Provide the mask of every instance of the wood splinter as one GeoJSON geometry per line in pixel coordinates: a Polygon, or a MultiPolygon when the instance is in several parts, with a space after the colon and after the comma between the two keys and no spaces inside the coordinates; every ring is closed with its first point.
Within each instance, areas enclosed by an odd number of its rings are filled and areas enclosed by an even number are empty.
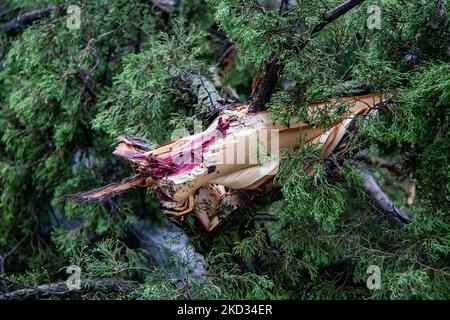
{"type": "MultiPolygon", "coordinates": [[[[384,97],[378,93],[353,97],[347,97],[327,102],[336,105],[345,104],[347,111],[345,115],[339,117],[331,127],[326,129],[316,128],[306,123],[292,121],[286,126],[273,121],[268,111],[249,112],[246,104],[237,105],[222,111],[205,131],[152,148],[143,139],[131,137],[119,137],[114,154],[131,161],[136,174],[122,181],[89,191],[66,196],[62,198],[79,201],[103,200],[132,188],[141,187],[150,188],[159,200],[168,215],[179,217],[193,212],[208,232],[219,226],[221,216],[238,208],[241,202],[236,190],[254,190],[273,178],[278,173],[280,156],[285,150],[298,148],[300,144],[315,144],[323,157],[330,155],[338,145],[349,125],[357,115],[367,114],[372,107],[384,101],[384,97]]],[[[325,103],[316,103],[311,108],[324,108],[325,103]]]]}

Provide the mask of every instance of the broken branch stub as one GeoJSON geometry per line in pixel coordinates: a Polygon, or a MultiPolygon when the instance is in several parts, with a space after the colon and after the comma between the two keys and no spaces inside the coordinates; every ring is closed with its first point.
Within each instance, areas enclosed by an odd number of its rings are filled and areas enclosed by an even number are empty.
{"type": "MultiPolygon", "coordinates": [[[[126,159],[133,164],[136,175],[120,182],[90,191],[75,194],[64,198],[81,201],[92,200],[101,200],[131,188],[144,186],[152,189],[169,216],[182,216],[190,212],[194,212],[204,227],[209,231],[216,227],[220,222],[219,213],[235,210],[240,206],[240,199],[234,190],[254,190],[275,176],[279,168],[280,156],[285,150],[298,148],[300,144],[315,144],[323,157],[330,155],[339,143],[349,125],[357,115],[367,114],[371,108],[384,100],[383,96],[377,93],[359,96],[342,98],[338,101],[332,100],[327,103],[336,105],[345,103],[347,110],[346,114],[340,117],[327,129],[316,128],[307,123],[291,121],[287,127],[272,120],[268,111],[248,112],[248,106],[244,104],[236,105],[222,111],[206,130],[165,144],[152,149],[145,147],[142,139],[126,137],[120,137],[114,154],[126,159]]],[[[326,103],[316,103],[311,108],[324,108],[326,103]]]]}

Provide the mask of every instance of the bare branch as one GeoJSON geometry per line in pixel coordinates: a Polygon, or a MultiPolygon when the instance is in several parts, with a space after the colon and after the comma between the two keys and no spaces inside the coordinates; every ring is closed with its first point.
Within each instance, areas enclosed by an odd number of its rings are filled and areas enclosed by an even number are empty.
{"type": "Polygon", "coordinates": [[[19,242],[14,245],[12,249],[9,250],[6,254],[2,255],[0,255],[0,275],[4,273],[4,264],[7,258],[15,252],[19,247],[27,238],[28,237],[23,237],[19,242]]]}
{"type": "Polygon", "coordinates": [[[274,56],[266,62],[261,78],[256,81],[256,85],[252,94],[250,98],[249,105],[249,112],[257,112],[263,110],[265,106],[270,100],[274,89],[277,82],[282,71],[283,67],[278,61],[278,57],[274,56]]]}
{"type": "Polygon", "coordinates": [[[312,29],[311,34],[314,34],[319,32],[325,28],[326,26],[340,17],[358,5],[365,1],[366,0],[348,0],[343,3],[335,8],[318,24],[312,29]]]}
{"type": "Polygon", "coordinates": [[[368,164],[385,168],[400,176],[405,175],[407,170],[404,168],[402,164],[392,161],[380,158],[374,157],[369,155],[367,149],[359,152],[352,158],[357,161],[362,161],[368,164]]]}
{"type": "Polygon", "coordinates": [[[56,7],[51,5],[46,8],[34,10],[23,14],[7,22],[0,25],[0,30],[1,30],[7,33],[11,33],[15,31],[44,17],[49,15],[50,13],[54,11],[56,7]]]}
{"type": "Polygon", "coordinates": [[[397,225],[403,226],[411,222],[411,218],[407,214],[402,212],[398,209],[390,198],[386,195],[377,182],[373,176],[366,170],[357,169],[357,171],[363,179],[363,188],[366,193],[371,196],[372,199],[384,215],[394,220],[397,225]]]}
{"type": "Polygon", "coordinates": [[[151,0],[152,5],[156,8],[165,13],[171,13],[176,7],[178,3],[178,1],[176,0],[151,0]]]}
{"type": "Polygon", "coordinates": [[[92,279],[81,280],[81,289],[77,290],[69,290],[65,282],[46,284],[14,291],[1,295],[0,298],[7,299],[23,299],[34,295],[40,297],[56,295],[65,295],[77,293],[94,292],[119,292],[128,294],[134,291],[138,286],[138,282],[108,278],[92,278],[92,279]]]}
{"type": "Polygon", "coordinates": [[[89,74],[88,74],[79,67],[77,67],[76,70],[76,74],[81,81],[84,85],[86,90],[91,96],[94,100],[98,95],[94,86],[90,78],[89,74]]]}
{"type": "MultiPolygon", "coordinates": [[[[10,249],[6,254],[2,255],[0,255],[0,276],[5,273],[5,267],[6,259],[16,251],[20,246],[27,238],[26,236],[25,236],[10,249]]],[[[7,285],[6,285],[5,281],[4,281],[0,279],[0,283],[7,289],[7,285]]]]}

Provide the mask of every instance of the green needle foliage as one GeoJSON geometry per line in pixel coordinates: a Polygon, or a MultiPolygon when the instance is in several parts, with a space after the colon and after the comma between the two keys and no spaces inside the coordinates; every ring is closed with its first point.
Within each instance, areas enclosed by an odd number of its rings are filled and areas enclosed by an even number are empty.
{"type": "Polygon", "coordinates": [[[343,0],[312,1],[214,0],[176,1],[173,7],[161,6],[162,1],[4,1],[0,6],[0,293],[68,279],[63,268],[73,264],[82,269],[82,279],[105,278],[134,282],[133,292],[75,292],[66,298],[117,299],[450,299],[450,165],[450,4],[448,0],[367,0],[314,34],[313,28],[343,0]],[[195,250],[203,255],[208,266],[208,276],[190,275],[189,264],[194,256],[170,257],[184,272],[180,277],[156,262],[142,249],[134,228],[146,220],[157,226],[164,218],[157,200],[145,190],[135,190],[100,203],[58,202],[59,196],[98,187],[130,176],[129,164],[111,155],[116,136],[139,135],[159,144],[169,140],[174,128],[191,127],[194,120],[211,121],[211,115],[203,113],[188,76],[195,74],[209,80],[223,97],[231,87],[244,102],[251,92],[252,78],[273,55],[284,67],[268,107],[272,118],[287,124],[292,118],[324,129],[344,112],[345,103],[325,106],[321,111],[311,112],[311,103],[367,91],[390,94],[390,104],[380,107],[374,116],[357,118],[342,152],[323,159],[311,145],[284,154],[280,171],[274,180],[276,186],[269,194],[243,193],[244,207],[224,218],[222,226],[207,234],[193,215],[186,216],[182,226],[195,250]],[[400,227],[384,217],[377,205],[364,191],[358,169],[365,166],[400,210],[408,213],[413,222],[400,227]],[[2,30],[2,25],[21,14],[50,5],[56,5],[51,13],[12,31],[2,30]],[[66,7],[75,4],[81,8],[80,29],[68,29],[66,7]],[[368,266],[380,267],[381,288],[371,290],[366,283],[368,266]],[[368,20],[373,18],[373,5],[380,10],[380,28],[369,28],[368,20]],[[401,172],[380,164],[377,158],[400,165],[401,172]],[[365,163],[358,156],[364,149],[370,151],[365,163]],[[235,48],[229,56],[224,55],[231,43],[235,48]],[[228,68],[223,67],[223,58],[230,59],[228,68]]]}

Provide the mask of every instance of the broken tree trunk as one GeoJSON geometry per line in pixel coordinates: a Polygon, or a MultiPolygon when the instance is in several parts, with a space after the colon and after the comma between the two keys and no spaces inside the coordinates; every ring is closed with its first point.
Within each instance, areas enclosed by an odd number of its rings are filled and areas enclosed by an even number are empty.
{"type": "MultiPolygon", "coordinates": [[[[384,98],[381,94],[369,94],[328,101],[333,105],[345,105],[347,109],[345,115],[338,117],[330,128],[321,129],[306,123],[292,121],[286,126],[273,121],[267,111],[253,113],[248,111],[248,105],[239,104],[222,111],[205,131],[176,140],[152,149],[141,139],[129,137],[120,137],[114,154],[129,160],[134,168],[135,175],[120,182],[93,190],[63,197],[80,201],[101,200],[135,187],[150,187],[165,209],[166,214],[179,217],[191,212],[195,213],[205,228],[210,231],[220,223],[219,213],[239,207],[239,197],[233,190],[254,190],[272,178],[278,172],[281,155],[285,150],[298,148],[301,144],[314,144],[324,157],[330,155],[339,143],[349,125],[357,115],[367,114],[373,106],[383,104],[384,98]]],[[[324,108],[325,103],[316,103],[311,108],[324,108]]]]}

